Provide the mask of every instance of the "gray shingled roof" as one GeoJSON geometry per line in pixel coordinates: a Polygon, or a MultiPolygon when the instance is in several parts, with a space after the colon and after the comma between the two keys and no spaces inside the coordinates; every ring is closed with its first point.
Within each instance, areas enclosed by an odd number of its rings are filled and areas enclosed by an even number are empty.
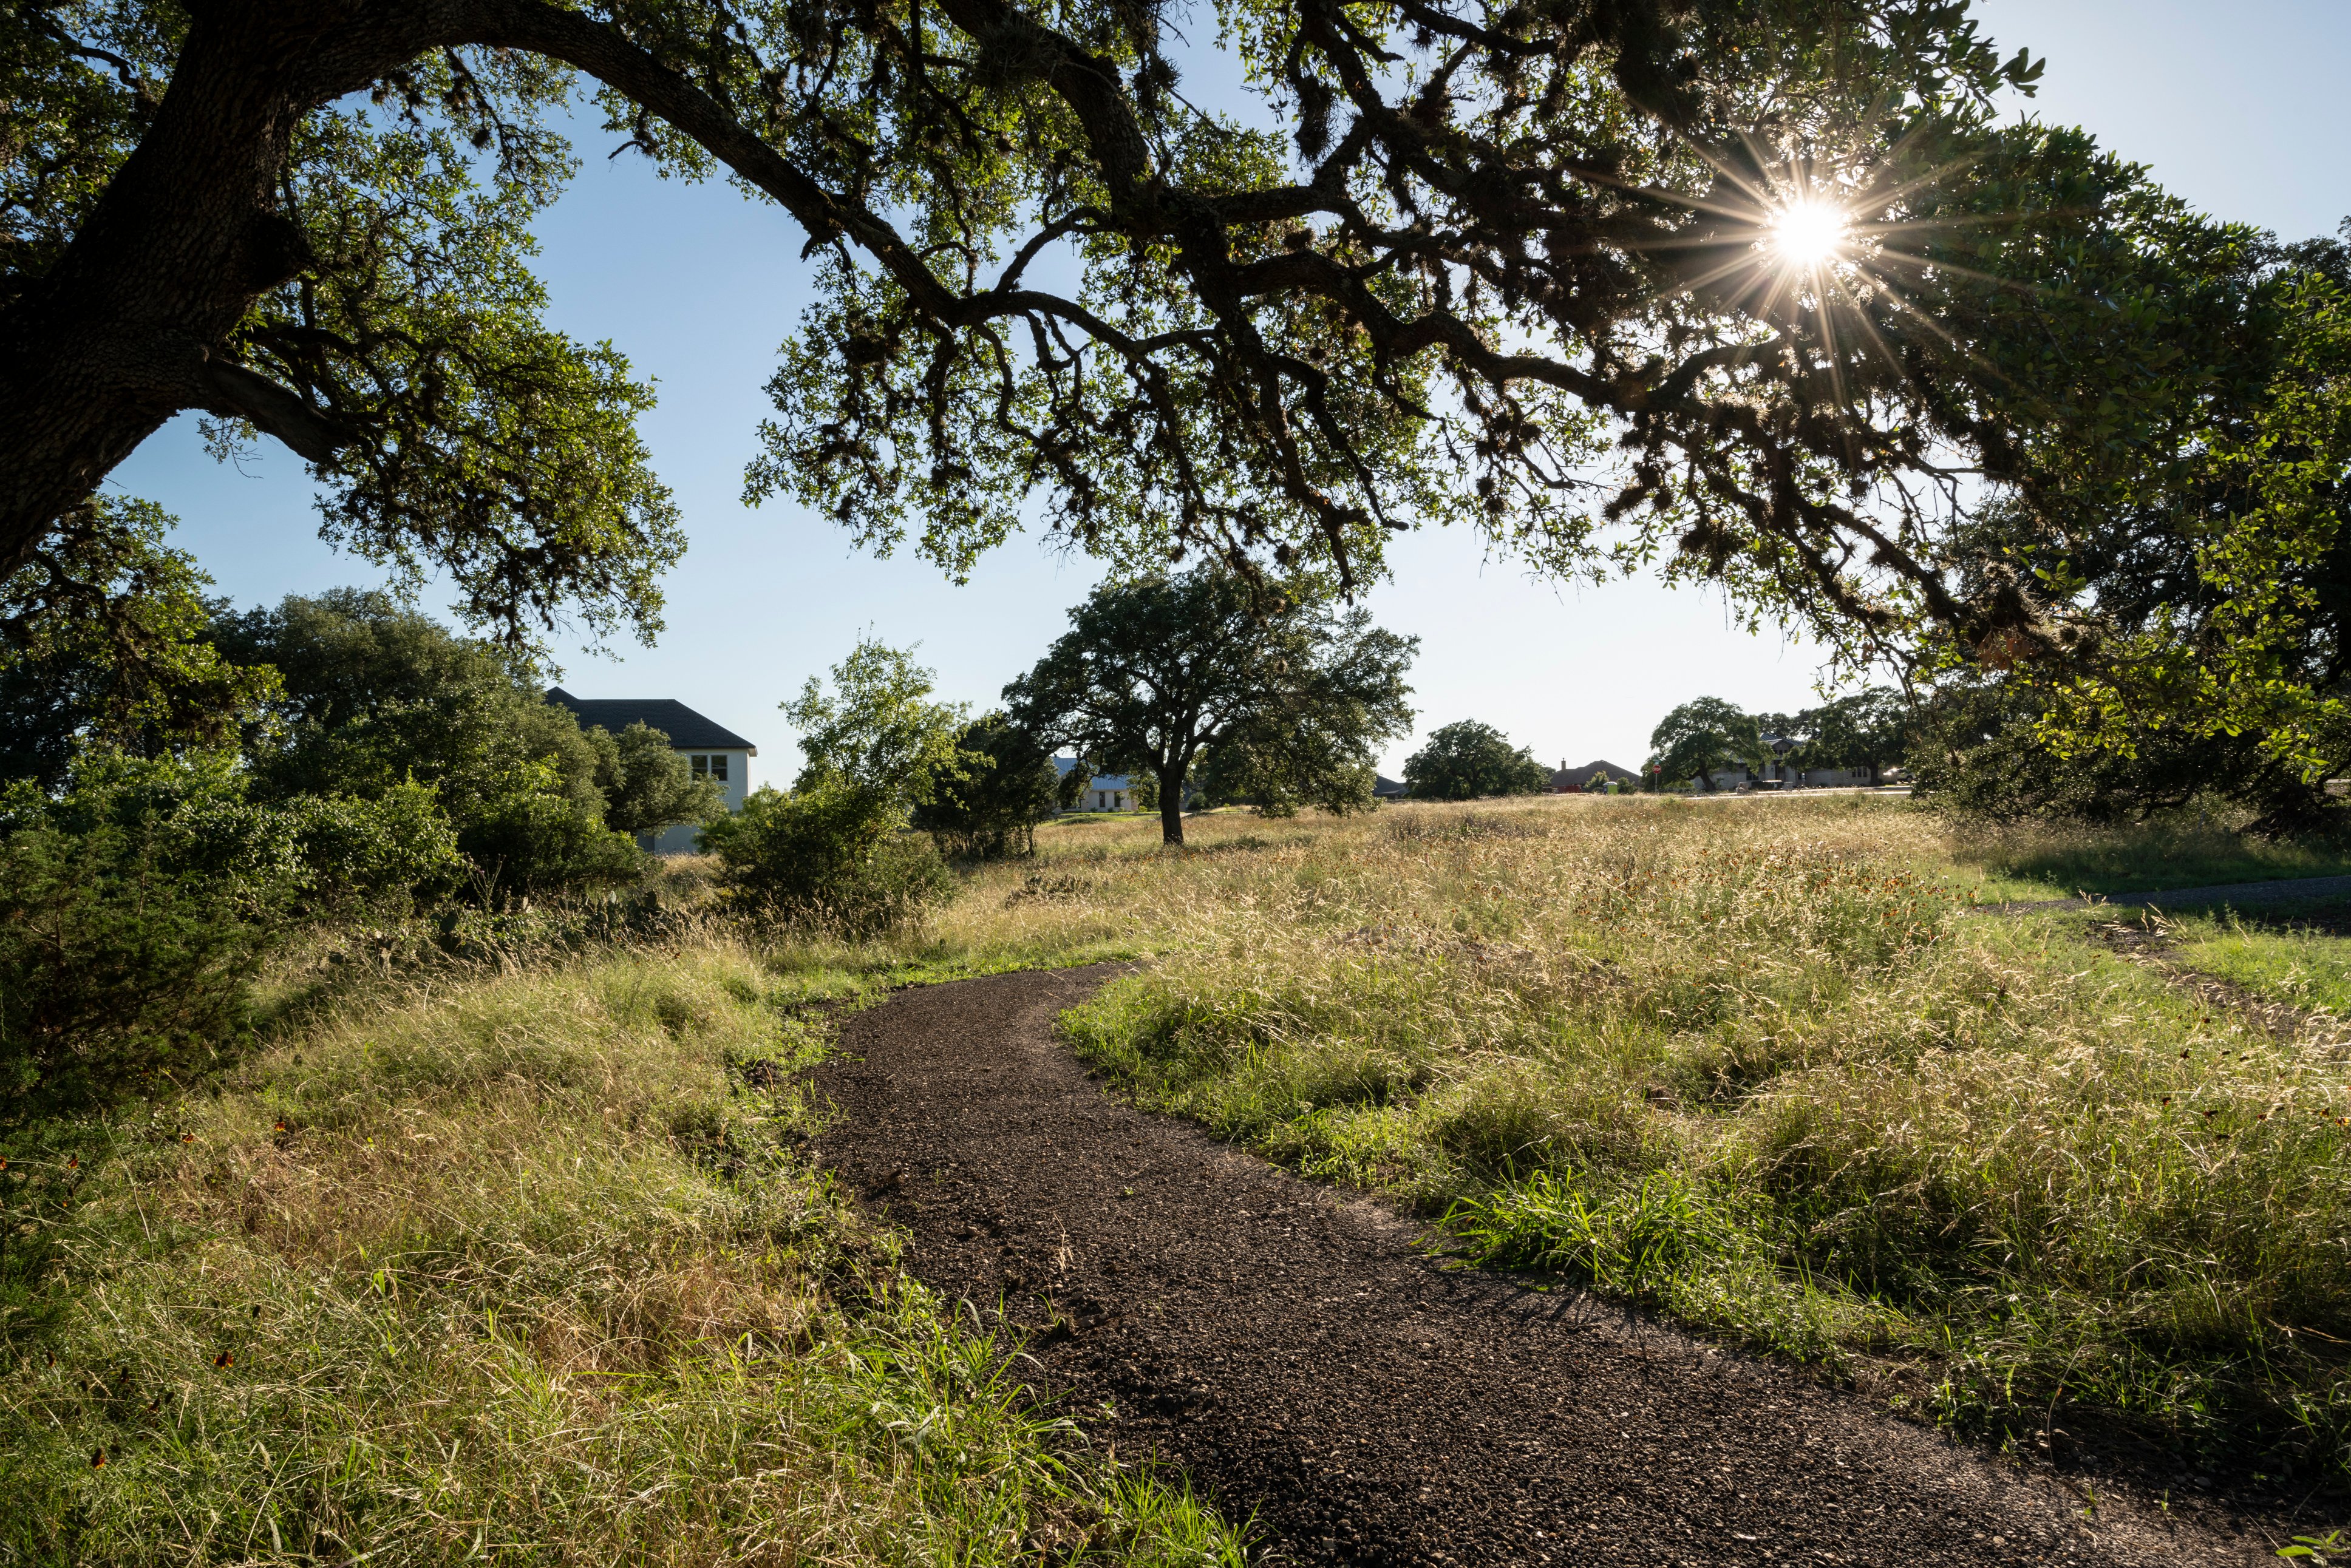
{"type": "Polygon", "coordinates": [[[1636,770],[1602,760],[1596,760],[1579,768],[1570,768],[1563,766],[1552,774],[1552,784],[1554,789],[1572,784],[1580,789],[1590,785],[1596,775],[1604,771],[1611,778],[1622,781],[1636,781],[1640,776],[1636,770]]]}
{"type": "Polygon", "coordinates": [[[674,750],[741,750],[757,757],[757,748],[750,742],[676,701],[666,699],[580,699],[559,688],[549,688],[546,698],[572,711],[583,727],[601,727],[615,734],[638,722],[667,735],[674,750]]]}

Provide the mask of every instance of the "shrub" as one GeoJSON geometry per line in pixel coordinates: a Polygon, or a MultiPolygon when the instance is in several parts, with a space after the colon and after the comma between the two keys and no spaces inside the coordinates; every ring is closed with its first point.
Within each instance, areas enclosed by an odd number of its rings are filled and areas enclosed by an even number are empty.
{"type": "Polygon", "coordinates": [[[903,652],[865,641],[832,670],[832,692],[813,677],[783,710],[799,731],[807,760],[789,794],[766,789],[754,793],[740,812],[707,824],[700,841],[719,858],[732,894],[793,920],[820,924],[857,935],[875,934],[905,923],[949,894],[955,884],[929,838],[904,832],[912,812],[934,800],[942,783],[964,778],[967,761],[958,747],[961,710],[929,701],[933,676],[903,652]]]}
{"type": "Polygon", "coordinates": [[[705,848],[719,856],[726,882],[735,895],[790,919],[833,927],[853,935],[873,934],[900,926],[953,894],[956,883],[928,836],[901,831],[876,818],[865,795],[852,789],[820,784],[786,793],[765,788],[751,794],[739,812],[712,821],[700,836],[705,848]]]}
{"type": "Polygon", "coordinates": [[[1919,799],[1951,817],[2001,822],[2071,821],[2092,823],[2144,822],[2194,803],[2212,802],[2260,836],[2340,834],[2351,828],[2341,802],[2328,796],[2322,780],[2308,779],[2265,750],[2257,734],[2202,736],[2179,726],[2148,726],[2127,753],[2107,746],[2061,750],[2040,732],[2048,706],[2041,695],[2013,678],[1948,683],[1924,708],[1907,756],[1919,799]]]}
{"type": "Polygon", "coordinates": [[[291,845],[298,870],[301,911],[313,916],[350,913],[359,905],[407,913],[407,906],[432,903],[458,879],[465,868],[455,830],[429,787],[403,783],[370,800],[344,795],[297,797],[274,809],[246,809],[291,845]]]}
{"type": "Polygon", "coordinates": [[[108,1104],[153,1079],[204,1071],[244,1037],[249,985],[263,954],[298,924],[371,907],[404,914],[416,889],[446,885],[463,868],[452,831],[429,789],[405,784],[371,801],[345,796],[302,797],[278,806],[248,800],[249,777],[228,753],[179,759],[86,758],[58,795],[23,780],[0,795],[0,1124],[108,1104]]]}
{"type": "Polygon", "coordinates": [[[21,783],[5,797],[0,841],[0,1125],[113,1103],[149,1081],[206,1069],[240,1040],[247,1028],[249,978],[272,934],[271,912],[293,890],[292,862],[256,862],[237,841],[197,831],[206,820],[236,815],[236,779],[220,768],[174,779],[154,774],[194,771],[151,764],[107,769],[57,801],[21,783]]]}
{"type": "Polygon", "coordinates": [[[289,596],[278,608],[220,619],[214,640],[237,660],[275,669],[282,683],[266,724],[246,737],[255,799],[298,809],[305,800],[340,796],[386,801],[406,786],[427,785],[475,868],[473,883],[490,903],[623,884],[639,873],[630,840],[608,828],[640,829],[687,819],[702,810],[711,791],[690,779],[657,733],[636,728],[619,737],[583,732],[569,709],[546,701],[526,656],[457,634],[381,594],[338,591],[313,600],[289,596]]]}
{"type": "MultiPolygon", "coordinates": [[[[1056,769],[1048,748],[999,714],[990,714],[965,727],[956,742],[963,767],[961,775],[939,778],[931,799],[914,809],[914,825],[929,832],[946,852],[969,860],[993,860],[1033,853],[1035,826],[1050,819],[1070,788],[1056,769]]],[[[1072,768],[1071,777],[1082,786],[1084,768],[1072,768]]]]}
{"type": "Polygon", "coordinates": [[[520,898],[623,885],[637,879],[640,854],[632,838],[605,827],[599,808],[551,787],[545,764],[528,764],[514,770],[508,789],[487,800],[457,835],[457,845],[478,871],[486,903],[503,904],[520,898]]]}

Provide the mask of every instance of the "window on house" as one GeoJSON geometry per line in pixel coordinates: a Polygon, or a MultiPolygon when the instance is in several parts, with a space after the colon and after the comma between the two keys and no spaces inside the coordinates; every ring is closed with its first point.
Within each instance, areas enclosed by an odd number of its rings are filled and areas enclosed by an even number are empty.
{"type": "Polygon", "coordinates": [[[709,767],[708,775],[712,779],[724,783],[727,781],[729,758],[725,754],[712,754],[708,758],[709,767]]]}
{"type": "Polygon", "coordinates": [[[690,767],[692,775],[697,779],[708,776],[711,758],[704,754],[695,754],[690,756],[690,767]]]}

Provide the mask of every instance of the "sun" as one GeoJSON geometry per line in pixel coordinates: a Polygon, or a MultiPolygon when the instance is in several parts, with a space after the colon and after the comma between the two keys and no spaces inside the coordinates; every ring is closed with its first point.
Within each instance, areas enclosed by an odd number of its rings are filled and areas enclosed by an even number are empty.
{"type": "Polygon", "coordinates": [[[1813,200],[1799,200],[1781,208],[1769,224],[1769,241],[1771,250],[1785,266],[1813,269],[1840,258],[1849,237],[1850,214],[1833,204],[1813,200]]]}

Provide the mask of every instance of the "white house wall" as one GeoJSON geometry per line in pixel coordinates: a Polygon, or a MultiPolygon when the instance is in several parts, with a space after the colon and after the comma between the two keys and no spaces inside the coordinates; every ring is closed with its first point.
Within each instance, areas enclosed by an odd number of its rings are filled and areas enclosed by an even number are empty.
{"type": "MultiPolygon", "coordinates": [[[[692,751],[681,749],[676,754],[684,758],[703,757],[724,757],[726,760],[726,777],[722,782],[724,805],[730,813],[740,810],[749,792],[748,767],[751,759],[748,751],[692,751]]],[[[641,836],[640,844],[654,853],[667,855],[698,853],[696,841],[699,831],[698,823],[677,824],[653,837],[649,845],[641,836]]]]}

